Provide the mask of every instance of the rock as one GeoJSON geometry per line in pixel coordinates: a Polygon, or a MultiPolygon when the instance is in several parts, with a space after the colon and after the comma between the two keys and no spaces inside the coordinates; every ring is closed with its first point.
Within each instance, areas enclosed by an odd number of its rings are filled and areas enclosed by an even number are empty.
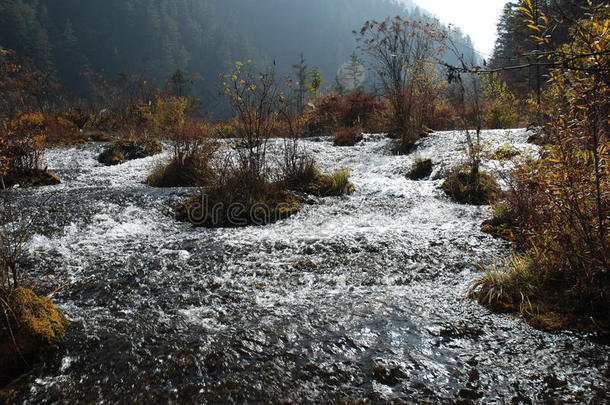
{"type": "Polygon", "coordinates": [[[478,399],[482,397],[482,394],[478,391],[473,389],[469,389],[463,388],[464,389],[460,389],[458,394],[461,398],[469,400],[474,400],[478,399]]]}
{"type": "Polygon", "coordinates": [[[543,379],[549,388],[554,389],[560,388],[566,386],[567,382],[558,378],[554,375],[548,375],[543,379]]]}

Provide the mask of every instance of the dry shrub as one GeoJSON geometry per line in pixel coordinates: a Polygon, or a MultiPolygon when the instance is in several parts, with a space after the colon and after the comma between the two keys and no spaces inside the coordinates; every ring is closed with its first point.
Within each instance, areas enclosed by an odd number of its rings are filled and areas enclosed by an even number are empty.
{"type": "MultiPolygon", "coordinates": [[[[546,92],[549,122],[546,126],[546,137],[549,141],[538,159],[522,163],[511,176],[511,188],[504,196],[504,202],[507,206],[505,216],[516,225],[521,247],[531,264],[531,272],[535,273],[535,288],[521,299],[530,302],[535,310],[534,315],[520,311],[537,326],[609,331],[610,327],[610,173],[609,137],[610,89],[607,85],[609,79],[610,63],[608,29],[608,9],[602,7],[589,13],[583,21],[574,22],[571,31],[572,43],[561,46],[556,53],[560,57],[574,60],[571,66],[562,65],[550,71],[550,85],[546,92]],[[578,55],[598,53],[595,58],[583,58],[578,55]]],[[[516,266],[508,266],[507,273],[512,276],[520,269],[516,266]]],[[[520,291],[510,291],[513,296],[520,291]]]]}
{"type": "Polygon", "coordinates": [[[316,126],[323,128],[325,132],[329,132],[357,126],[371,128],[374,122],[373,119],[376,115],[383,107],[382,102],[375,96],[367,92],[363,89],[357,89],[343,96],[334,93],[326,96],[319,101],[316,107],[316,126]]]}
{"type": "Polygon", "coordinates": [[[448,100],[443,98],[439,100],[430,114],[423,118],[426,126],[435,130],[440,131],[459,129],[461,125],[459,117],[455,108],[448,100]]]}
{"type": "Polygon", "coordinates": [[[211,126],[203,121],[189,120],[180,130],[175,132],[173,136],[172,154],[169,160],[159,165],[147,179],[149,185],[157,187],[196,187],[209,185],[214,178],[214,174],[212,166],[212,159],[219,147],[218,143],[213,140],[211,136],[213,130],[211,126]]]}
{"type": "Polygon", "coordinates": [[[45,131],[44,146],[49,147],[71,145],[83,143],[89,140],[89,134],[77,128],[69,121],[64,118],[61,115],[58,114],[54,115],[49,115],[45,116],[45,131]]]}
{"type": "Polygon", "coordinates": [[[363,139],[362,131],[362,127],[358,126],[353,126],[351,127],[342,127],[336,130],[334,134],[334,146],[354,146],[363,139]]]}
{"type": "Polygon", "coordinates": [[[382,97],[379,102],[379,107],[371,116],[368,122],[366,128],[367,132],[376,133],[390,133],[394,130],[393,119],[393,112],[390,101],[386,98],[382,97]]]}
{"type": "Polygon", "coordinates": [[[236,138],[239,136],[238,129],[238,122],[236,118],[233,118],[216,123],[213,127],[213,132],[215,137],[223,139],[236,138]]]}
{"type": "Polygon", "coordinates": [[[44,139],[45,127],[45,118],[43,114],[38,112],[24,112],[17,114],[15,118],[6,120],[4,124],[3,138],[7,139],[7,145],[4,152],[10,161],[10,168],[15,171],[24,170],[38,170],[42,168],[42,148],[44,139]]]}
{"type": "Polygon", "coordinates": [[[17,184],[24,186],[52,185],[61,182],[56,176],[47,172],[43,165],[43,151],[46,127],[46,119],[44,114],[39,112],[24,112],[16,114],[14,118],[5,120],[0,129],[0,162],[2,166],[0,170],[0,175],[4,175],[3,182],[7,188],[17,184]]]}

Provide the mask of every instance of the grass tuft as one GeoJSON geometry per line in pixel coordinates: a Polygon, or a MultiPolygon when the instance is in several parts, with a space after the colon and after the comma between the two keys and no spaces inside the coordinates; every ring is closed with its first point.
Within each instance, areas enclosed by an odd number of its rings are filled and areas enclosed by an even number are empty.
{"type": "Polygon", "coordinates": [[[427,178],[432,174],[433,168],[433,164],[432,159],[428,158],[417,158],[414,163],[411,170],[408,174],[407,177],[412,180],[421,180],[427,178]]]}
{"type": "Polygon", "coordinates": [[[610,334],[610,305],[607,292],[601,294],[599,290],[584,291],[575,289],[567,282],[548,276],[544,270],[546,266],[544,257],[532,251],[524,254],[514,254],[503,267],[494,266],[482,267],[483,275],[470,284],[468,296],[491,310],[498,312],[520,314],[527,323],[536,328],[549,331],[566,330],[589,331],[597,331],[603,334],[610,334]]]}
{"type": "Polygon", "coordinates": [[[495,180],[488,174],[484,172],[473,173],[471,169],[467,166],[460,166],[451,171],[441,186],[444,191],[455,200],[460,203],[478,205],[485,205],[493,202],[496,198],[500,190],[495,180]]]}

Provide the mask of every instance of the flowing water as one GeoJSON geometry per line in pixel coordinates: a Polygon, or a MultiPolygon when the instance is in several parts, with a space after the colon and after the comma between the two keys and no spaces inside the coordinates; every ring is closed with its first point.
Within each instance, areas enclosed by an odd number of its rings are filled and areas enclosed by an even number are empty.
{"type": "MultiPolygon", "coordinates": [[[[495,314],[464,298],[470,282],[480,274],[477,264],[499,263],[510,254],[510,246],[479,231],[480,223],[489,216],[488,208],[453,204],[439,188],[441,180],[413,182],[404,178],[416,155],[399,157],[388,154],[388,139],[371,134],[354,148],[337,148],[327,138],[304,142],[325,171],[349,166],[358,191],[349,197],[320,199],[291,218],[269,226],[234,229],[195,229],[167,215],[174,201],[193,192],[187,189],[156,190],[141,183],[163,155],[105,168],[94,160],[104,145],[94,144],[50,150],[46,156],[49,168],[64,179],[62,186],[16,191],[20,203],[31,205],[44,224],[30,242],[27,266],[33,280],[47,292],[63,285],[53,299],[72,321],[63,344],[9,391],[8,403],[284,403],[550,403],[609,403],[610,355],[606,346],[591,337],[570,333],[551,334],[535,330],[511,316],[495,314]]],[[[416,153],[440,163],[431,177],[435,180],[463,158],[463,132],[441,132],[421,140],[416,153]]],[[[512,144],[524,151],[531,149],[526,130],[484,132],[487,145],[512,144]]],[[[486,162],[489,171],[506,172],[511,163],[486,162]]]]}

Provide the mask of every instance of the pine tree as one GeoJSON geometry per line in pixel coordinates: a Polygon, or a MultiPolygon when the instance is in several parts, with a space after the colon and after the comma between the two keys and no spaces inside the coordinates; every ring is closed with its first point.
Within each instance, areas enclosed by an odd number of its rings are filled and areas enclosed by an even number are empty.
{"type": "Polygon", "coordinates": [[[348,92],[356,89],[363,85],[366,75],[366,71],[362,62],[354,51],[351,56],[349,61],[343,66],[338,74],[337,81],[340,84],[342,92],[348,92]]]}
{"type": "Polygon", "coordinates": [[[184,97],[188,96],[192,89],[193,82],[181,69],[177,69],[174,73],[168,80],[168,84],[170,85],[173,95],[177,97],[184,97]]]}
{"type": "Polygon", "coordinates": [[[299,63],[292,66],[295,71],[295,75],[296,79],[295,85],[296,85],[295,91],[297,112],[300,114],[304,111],[308,91],[307,80],[307,71],[308,67],[305,59],[303,54],[301,52],[299,63]]]}

